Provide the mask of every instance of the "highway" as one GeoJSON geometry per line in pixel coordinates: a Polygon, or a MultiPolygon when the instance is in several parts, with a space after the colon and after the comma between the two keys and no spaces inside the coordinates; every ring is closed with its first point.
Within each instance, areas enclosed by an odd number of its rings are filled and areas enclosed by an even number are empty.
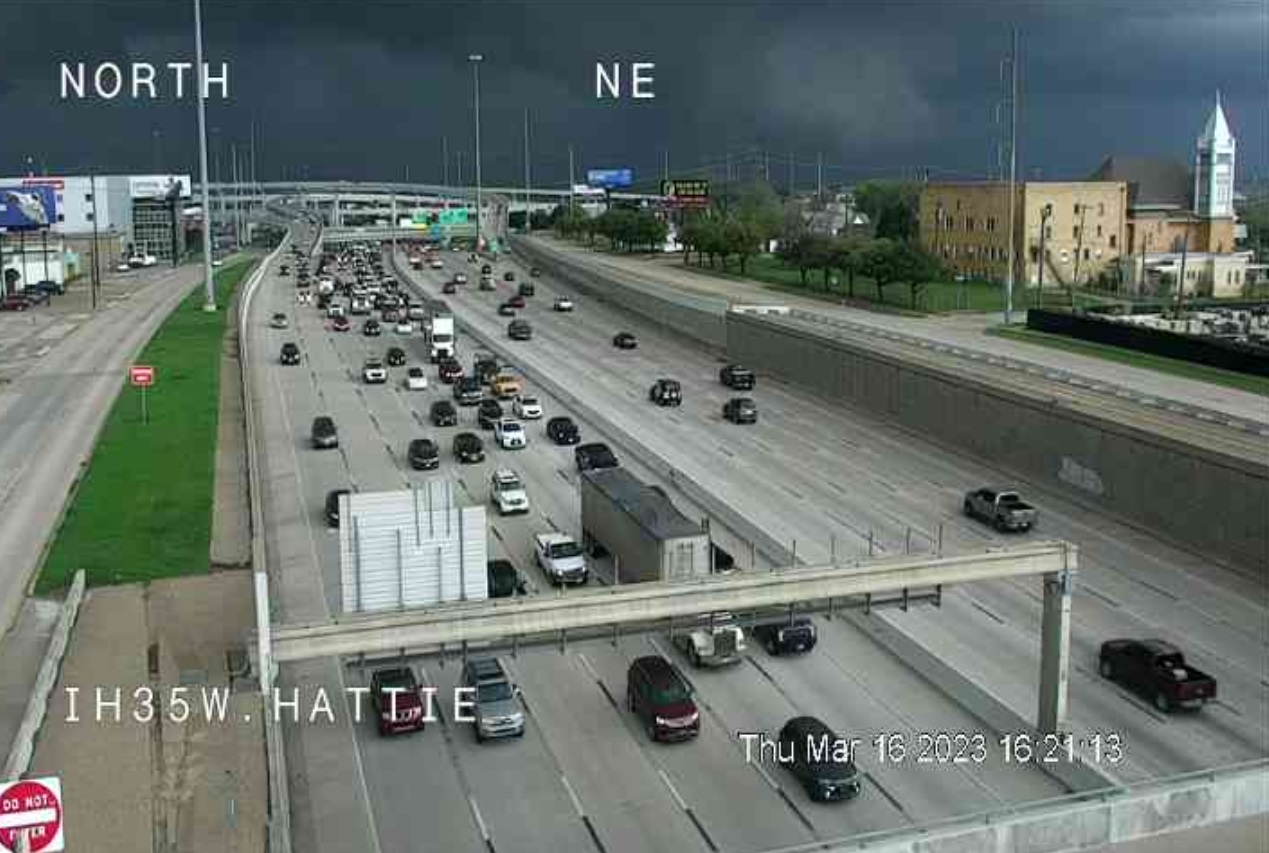
{"type": "MultiPolygon", "coordinates": [[[[442,835],[445,849],[477,849],[483,825],[499,849],[595,849],[587,821],[609,850],[708,850],[710,840],[726,849],[746,850],[897,825],[977,807],[1053,795],[1062,787],[1034,768],[1000,766],[871,768],[878,793],[852,808],[798,817],[807,806],[775,770],[747,765],[735,730],[773,730],[797,709],[813,709],[859,738],[872,731],[974,728],[974,720],[848,625],[825,621],[823,654],[788,663],[757,657],[737,670],[699,674],[698,686],[711,714],[701,741],[675,749],[650,746],[636,724],[608,698],[621,699],[628,660],[667,642],[663,637],[626,638],[617,648],[598,642],[522,652],[510,665],[524,689],[532,721],[522,742],[477,746],[467,729],[442,722],[420,735],[385,741],[366,723],[344,729],[316,724],[286,727],[298,849],[345,849],[355,843],[396,851],[421,834],[442,835]],[[363,778],[374,820],[367,820],[347,793],[363,778]],[[868,678],[854,671],[859,660],[871,660],[868,678]]],[[[264,412],[263,476],[270,565],[282,580],[275,589],[276,621],[320,618],[338,608],[336,536],[325,528],[320,512],[327,489],[350,485],[363,490],[400,488],[424,476],[408,470],[402,455],[409,438],[441,432],[422,426],[428,404],[449,386],[409,393],[396,384],[365,388],[358,380],[360,362],[396,340],[327,332],[315,309],[293,306],[289,280],[269,277],[253,303],[251,344],[264,412]],[[318,452],[308,449],[307,425],[317,412],[332,413],[341,431],[341,451],[318,452]],[[274,355],[282,340],[297,340],[306,358],[300,367],[281,367],[274,355]],[[291,314],[291,330],[269,330],[268,318],[275,310],[291,314]]],[[[534,426],[528,451],[492,451],[486,464],[466,467],[458,481],[474,500],[485,501],[485,479],[495,464],[510,464],[525,478],[535,510],[529,517],[492,521],[490,550],[509,556],[541,591],[546,582],[528,558],[531,534],[554,526],[577,533],[578,504],[570,449],[549,446],[534,426]]],[[[341,673],[328,661],[283,670],[283,682],[340,686],[341,673]]],[[[458,667],[428,660],[420,674],[447,690],[458,667]]],[[[442,476],[458,473],[443,440],[442,476]]],[[[342,675],[349,686],[369,677],[355,668],[342,675]]],[[[558,403],[542,394],[548,416],[560,412],[558,403]]],[[[417,336],[407,345],[416,360],[423,345],[417,336]]],[[[583,435],[598,438],[599,430],[582,420],[583,435]]],[[[475,416],[469,408],[459,415],[464,423],[475,416]]]]}
{"type": "Polygon", "coordinates": [[[685,266],[678,255],[650,259],[594,252],[558,239],[532,238],[533,245],[567,260],[569,264],[592,270],[636,286],[693,299],[721,313],[728,303],[759,304],[782,304],[827,320],[842,323],[880,345],[903,338],[941,347],[940,358],[980,356],[969,363],[975,371],[983,369],[986,357],[1018,362],[1040,369],[1024,377],[1029,382],[1044,381],[1046,373],[1066,372],[1082,381],[1079,391],[1090,397],[1090,389],[1101,387],[1114,403],[1115,392],[1123,388],[1133,395],[1123,399],[1146,398],[1152,402],[1140,408],[1169,412],[1168,403],[1222,413],[1269,430],[1269,406],[1260,395],[1039,345],[986,335],[986,328],[1002,321],[1000,314],[971,314],[962,316],[918,318],[852,308],[767,287],[758,282],[717,277],[707,269],[685,266]]]}
{"type": "MultiPolygon", "coordinates": [[[[656,635],[522,652],[509,666],[525,693],[531,721],[522,741],[477,745],[466,728],[441,720],[422,734],[381,740],[367,722],[286,726],[297,850],[408,849],[422,837],[447,850],[486,849],[485,834],[497,850],[748,850],[898,825],[1060,793],[1059,783],[1033,767],[1004,766],[998,755],[976,766],[886,767],[864,758],[869,781],[863,799],[840,808],[812,807],[778,770],[746,764],[735,731],[772,730],[796,711],[820,714],[843,734],[977,730],[972,718],[850,624],[820,619],[821,646],[802,660],[774,660],[755,650],[738,669],[690,674],[707,711],[703,736],[693,744],[654,748],[620,707],[627,661],[667,643],[656,635]]],[[[725,425],[716,414],[724,399],[714,358],[580,298],[572,316],[551,313],[552,282],[541,281],[525,315],[535,325],[532,342],[511,344],[493,310],[500,295],[466,290],[448,299],[465,325],[498,340],[526,368],[545,371],[607,417],[638,424],[640,438],[782,540],[796,537],[806,559],[827,558],[831,534],[841,555],[865,554],[870,529],[877,549],[902,552],[912,526],[920,550],[942,523],[947,549],[996,541],[996,535],[959,517],[961,490],[993,479],[991,470],[760,377],[761,424],[749,430],[725,425]],[[658,410],[646,402],[646,386],[660,374],[683,380],[687,402],[680,410],[658,410]],[[639,333],[640,349],[617,353],[607,342],[619,327],[639,333]]],[[[320,515],[329,488],[397,489],[422,478],[402,458],[408,439],[431,434],[442,443],[441,476],[455,476],[473,501],[486,501],[485,480],[494,465],[509,464],[526,480],[534,510],[528,518],[492,519],[490,553],[509,556],[540,593],[547,587],[528,555],[531,534],[554,526],[577,534],[578,503],[570,449],[552,447],[533,425],[527,451],[490,451],[488,462],[459,471],[448,451],[449,433],[426,424],[427,406],[449,390],[429,367],[430,390],[409,392],[399,386],[400,368],[387,386],[362,386],[359,365],[399,340],[329,332],[315,308],[294,306],[291,280],[268,274],[252,307],[248,343],[263,422],[261,455],[269,562],[275,577],[275,622],[326,618],[338,609],[337,539],[320,515]],[[341,450],[311,451],[307,425],[324,412],[340,425],[341,450]],[[280,367],[276,354],[283,340],[296,340],[305,356],[300,367],[280,367]],[[292,317],[289,331],[267,328],[275,310],[292,317]]],[[[1114,772],[1133,778],[1265,754],[1264,611],[1253,585],[1022,485],[1042,506],[1044,535],[1079,542],[1083,568],[1076,606],[1072,713],[1079,727],[1123,733],[1128,758],[1114,772]],[[1219,674],[1224,700],[1198,717],[1163,718],[1134,697],[1101,682],[1088,662],[1099,640],[1112,635],[1143,632],[1180,638],[1199,666],[1219,674]]],[[[1022,585],[1002,584],[947,594],[942,611],[916,610],[903,623],[973,671],[1029,716],[1033,713],[1039,593],[1022,585]]],[[[360,683],[369,674],[323,661],[283,668],[283,684],[339,688],[360,683]]],[[[601,429],[575,415],[585,439],[608,438],[627,466],[648,481],[657,478],[601,429]]],[[[457,662],[429,659],[419,669],[426,681],[447,689],[457,677],[457,662]]],[[[417,276],[431,294],[457,266],[470,274],[465,255],[446,253],[447,270],[417,276]]],[[[751,566],[733,532],[714,530],[747,569],[751,566]]],[[[689,516],[704,515],[670,483],[662,483],[689,516]]],[[[412,364],[422,359],[422,339],[404,341],[412,364]]],[[[476,345],[460,332],[459,351],[466,365],[476,345]]],[[[561,405],[530,384],[551,417],[561,405]]]]}

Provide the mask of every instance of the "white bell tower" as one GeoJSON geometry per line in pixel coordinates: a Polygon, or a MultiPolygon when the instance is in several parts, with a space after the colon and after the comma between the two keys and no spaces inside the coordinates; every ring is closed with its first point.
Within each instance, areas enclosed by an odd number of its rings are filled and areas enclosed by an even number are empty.
{"type": "Polygon", "coordinates": [[[1233,202],[1236,141],[1230,130],[1223,111],[1218,90],[1215,105],[1197,142],[1194,197],[1195,213],[1200,217],[1210,219],[1234,218],[1233,202]]]}

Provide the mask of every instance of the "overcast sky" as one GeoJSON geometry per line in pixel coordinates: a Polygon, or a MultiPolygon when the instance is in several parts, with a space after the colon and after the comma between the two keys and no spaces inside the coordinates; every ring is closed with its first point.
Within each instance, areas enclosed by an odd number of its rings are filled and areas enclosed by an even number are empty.
{"type": "MultiPolygon", "coordinates": [[[[740,2],[733,0],[564,0],[509,2],[398,0],[203,0],[206,58],[229,64],[229,99],[208,102],[208,124],[226,176],[230,142],[245,146],[255,119],[259,176],[402,180],[441,180],[443,137],[448,137],[451,179],[471,179],[474,154],[471,52],[481,52],[482,175],[489,184],[523,181],[523,119],[528,107],[534,179],[548,185],[566,182],[571,143],[579,176],[588,168],[630,166],[645,179],[659,177],[666,148],[674,175],[708,164],[763,162],[744,153],[765,150],[772,178],[783,184],[791,151],[799,185],[812,186],[821,151],[831,184],[929,167],[934,178],[985,177],[1001,130],[993,121],[1012,24],[1021,33],[1019,155],[1023,176],[1084,177],[1109,153],[1192,159],[1194,143],[1219,88],[1239,146],[1239,178],[1269,173],[1269,7],[1267,0],[851,0],[740,2]],[[654,99],[597,100],[595,64],[654,62],[654,99]]],[[[193,99],[177,100],[170,72],[158,77],[159,100],[61,99],[59,63],[116,63],[193,61],[193,0],[0,0],[0,174],[22,174],[28,156],[53,172],[197,171],[197,117],[193,99]]]]}

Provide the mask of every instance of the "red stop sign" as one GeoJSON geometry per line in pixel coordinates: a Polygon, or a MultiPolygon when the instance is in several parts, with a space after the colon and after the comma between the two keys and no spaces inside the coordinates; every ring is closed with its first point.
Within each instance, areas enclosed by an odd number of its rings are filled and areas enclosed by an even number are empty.
{"type": "Polygon", "coordinates": [[[41,779],[22,780],[0,786],[0,848],[9,852],[17,849],[19,833],[26,832],[30,853],[54,853],[64,850],[60,780],[55,777],[41,779]]]}

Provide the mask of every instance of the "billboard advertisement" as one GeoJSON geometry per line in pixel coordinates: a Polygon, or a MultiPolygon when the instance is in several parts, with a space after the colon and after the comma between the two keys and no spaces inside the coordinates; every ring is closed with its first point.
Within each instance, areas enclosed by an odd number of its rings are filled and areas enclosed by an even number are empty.
{"type": "Polygon", "coordinates": [[[57,188],[46,185],[18,185],[16,186],[0,186],[0,230],[13,231],[27,231],[50,227],[57,223],[57,188]]]}
{"type": "Polygon", "coordinates": [[[587,182],[589,186],[606,189],[627,188],[633,184],[633,170],[628,168],[619,169],[593,169],[587,171],[587,182]]]}
{"type": "Polygon", "coordinates": [[[686,207],[709,205],[709,181],[704,179],[668,179],[661,182],[661,193],[670,205],[686,207]]]}
{"type": "Polygon", "coordinates": [[[129,177],[130,195],[131,199],[143,199],[166,198],[173,187],[179,184],[178,197],[187,198],[191,196],[192,188],[192,181],[190,175],[142,175],[129,177]]]}

